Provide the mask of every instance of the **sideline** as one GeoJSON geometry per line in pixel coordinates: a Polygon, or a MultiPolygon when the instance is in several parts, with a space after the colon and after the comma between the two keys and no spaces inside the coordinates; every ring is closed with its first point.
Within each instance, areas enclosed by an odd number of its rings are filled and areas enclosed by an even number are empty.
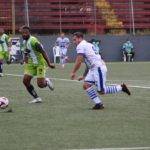
{"type": "Polygon", "coordinates": [[[108,148],[94,149],[70,149],[73,150],[150,150],[150,147],[132,147],[130,148],[108,148]]]}

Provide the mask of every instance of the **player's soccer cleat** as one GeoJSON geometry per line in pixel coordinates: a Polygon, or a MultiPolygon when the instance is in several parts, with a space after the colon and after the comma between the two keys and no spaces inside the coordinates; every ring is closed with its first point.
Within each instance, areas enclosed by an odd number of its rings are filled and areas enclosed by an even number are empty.
{"type": "Polygon", "coordinates": [[[125,84],[124,83],[120,86],[122,87],[122,91],[128,94],[129,95],[131,95],[131,93],[125,84]]]}
{"type": "Polygon", "coordinates": [[[95,104],[95,106],[91,109],[95,110],[104,109],[104,105],[101,103],[97,103],[99,104],[95,104]]]}
{"type": "Polygon", "coordinates": [[[39,97],[37,98],[36,98],[31,101],[29,101],[30,104],[35,103],[41,103],[42,101],[43,100],[39,97]]]}
{"type": "Polygon", "coordinates": [[[4,76],[3,73],[0,73],[0,77],[3,77],[4,76]]]}
{"type": "Polygon", "coordinates": [[[54,86],[52,82],[49,78],[44,79],[46,80],[47,85],[49,88],[49,89],[53,91],[54,90],[54,86]]]}

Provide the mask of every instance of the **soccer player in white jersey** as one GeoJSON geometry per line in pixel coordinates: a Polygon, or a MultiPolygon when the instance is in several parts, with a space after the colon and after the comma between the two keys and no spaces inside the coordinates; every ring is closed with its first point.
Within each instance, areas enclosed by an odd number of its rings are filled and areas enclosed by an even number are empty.
{"type": "Polygon", "coordinates": [[[76,47],[77,55],[75,63],[75,64],[70,75],[71,79],[76,79],[76,73],[79,69],[81,65],[82,62],[84,61],[88,67],[88,72],[84,79],[83,88],[86,92],[89,97],[95,104],[96,105],[92,108],[95,109],[103,109],[104,107],[101,97],[98,96],[98,92],[100,94],[108,94],[117,93],[122,91],[128,94],[129,95],[131,94],[129,90],[125,84],[110,86],[106,86],[106,78],[107,68],[104,62],[99,54],[95,52],[94,47],[93,45],[85,40],[84,41],[83,34],[79,32],[75,32],[77,33],[74,33],[73,38],[74,43],[78,46],[76,47]],[[95,89],[93,85],[95,85],[97,89],[97,92],[95,89]]]}
{"type": "Polygon", "coordinates": [[[65,37],[65,34],[62,32],[60,36],[61,37],[58,37],[56,41],[56,45],[60,47],[61,53],[60,51],[61,57],[61,61],[60,59],[62,67],[64,68],[66,63],[67,58],[68,60],[67,53],[67,52],[70,42],[69,38],[65,37]]]}

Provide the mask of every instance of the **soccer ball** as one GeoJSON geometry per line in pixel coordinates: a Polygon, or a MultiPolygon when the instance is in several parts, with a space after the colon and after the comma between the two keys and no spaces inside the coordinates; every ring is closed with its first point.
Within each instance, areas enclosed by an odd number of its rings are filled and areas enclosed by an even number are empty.
{"type": "Polygon", "coordinates": [[[9,104],[9,100],[5,97],[0,97],[0,107],[1,109],[5,109],[8,105],[9,104]]]}

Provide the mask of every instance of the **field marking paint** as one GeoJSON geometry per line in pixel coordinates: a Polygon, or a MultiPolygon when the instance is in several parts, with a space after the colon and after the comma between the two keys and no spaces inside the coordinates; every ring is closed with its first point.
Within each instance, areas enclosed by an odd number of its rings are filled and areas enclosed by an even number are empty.
{"type": "MultiPolygon", "coordinates": [[[[74,80],[66,79],[56,78],[52,78],[50,79],[63,81],[72,82],[76,82],[81,83],[81,81],[74,80]]],[[[130,85],[130,84],[127,86],[134,88],[139,88],[146,89],[150,89],[150,87],[148,86],[138,86],[130,85]]],[[[3,75],[10,76],[19,77],[23,77],[23,75],[13,74],[5,74],[3,75]]],[[[116,85],[114,84],[108,84],[111,85],[116,85]]],[[[109,80],[107,81],[111,81],[113,80],[109,80]]],[[[122,81],[120,80],[119,80],[117,81],[122,81]]],[[[127,79],[126,81],[128,81],[127,79]]],[[[133,79],[132,81],[134,81],[133,79]]],[[[140,81],[139,79],[138,81],[140,81]]],[[[114,79],[114,81],[115,81],[115,80],[114,79]]],[[[131,80],[130,79],[130,81],[131,81],[131,80]]],[[[135,79],[135,81],[136,81],[136,80],[135,79]]]]}
{"type": "Polygon", "coordinates": [[[107,148],[93,149],[70,149],[73,150],[150,150],[150,147],[132,147],[130,148],[107,148]]]}

